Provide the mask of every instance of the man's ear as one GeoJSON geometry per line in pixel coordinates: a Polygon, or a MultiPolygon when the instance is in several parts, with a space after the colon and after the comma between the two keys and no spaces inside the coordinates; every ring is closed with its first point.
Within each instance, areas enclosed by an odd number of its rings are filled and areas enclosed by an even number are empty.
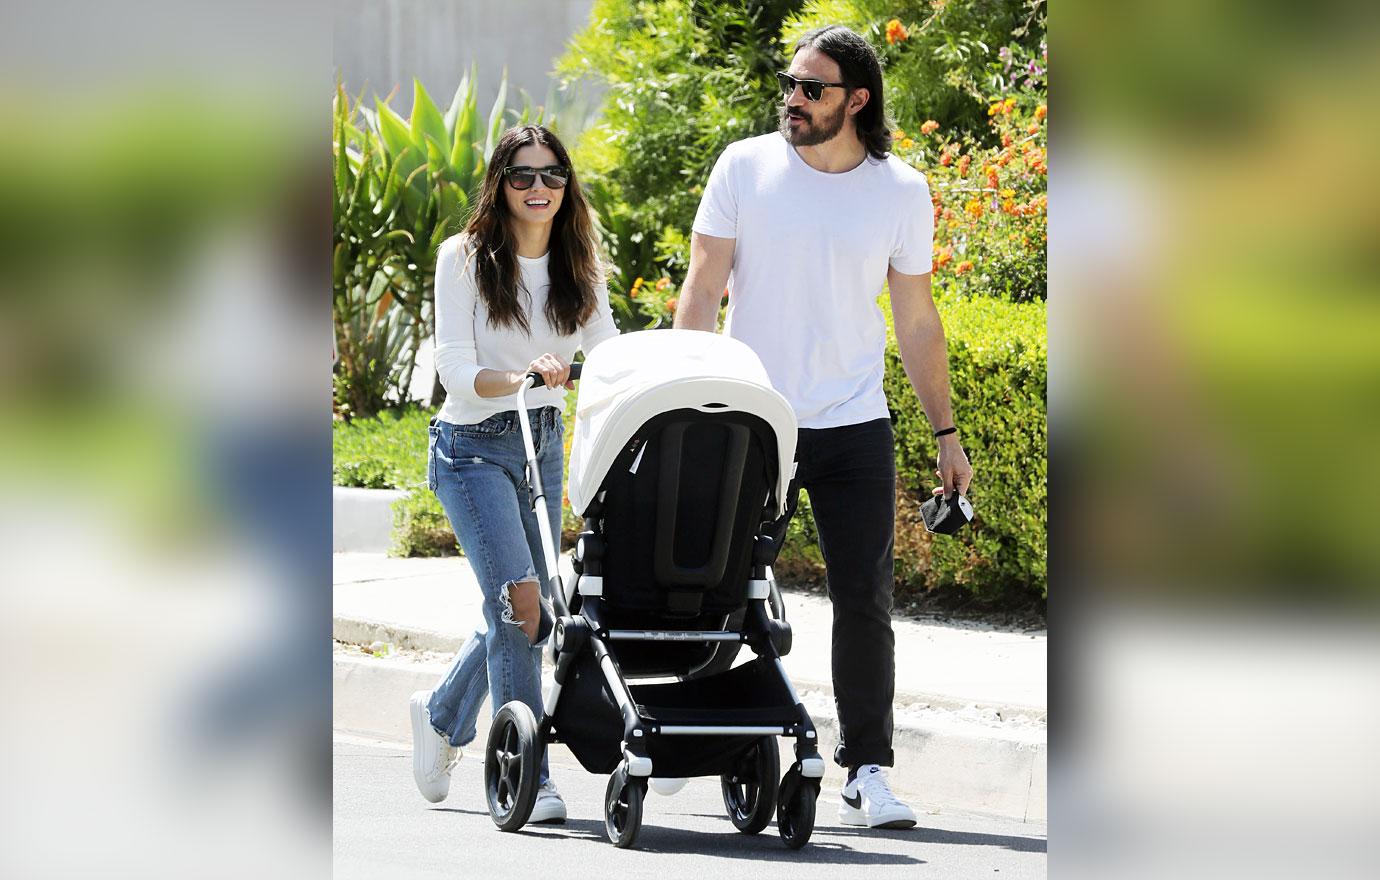
{"type": "Polygon", "coordinates": [[[850,94],[846,112],[850,115],[854,115],[859,112],[865,107],[870,99],[870,91],[865,88],[856,88],[850,94]]]}

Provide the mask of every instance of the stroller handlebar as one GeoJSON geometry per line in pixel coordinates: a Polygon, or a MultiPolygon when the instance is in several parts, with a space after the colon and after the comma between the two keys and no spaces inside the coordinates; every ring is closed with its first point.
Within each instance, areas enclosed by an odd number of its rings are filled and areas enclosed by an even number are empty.
{"type": "MultiPolygon", "coordinates": [[[[543,384],[543,379],[541,375],[535,371],[531,371],[527,373],[527,388],[535,388],[543,384]]],[[[577,382],[580,378],[583,363],[571,363],[570,368],[569,380],[577,382]]]]}

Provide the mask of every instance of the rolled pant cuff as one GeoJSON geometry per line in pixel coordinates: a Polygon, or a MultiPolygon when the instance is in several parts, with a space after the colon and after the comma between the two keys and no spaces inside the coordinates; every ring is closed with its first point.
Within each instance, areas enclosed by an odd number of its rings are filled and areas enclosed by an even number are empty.
{"type": "Polygon", "coordinates": [[[874,764],[885,767],[894,767],[894,752],[891,748],[875,749],[860,749],[850,750],[839,744],[834,754],[834,761],[840,766],[849,768],[861,766],[868,764],[874,764]]]}

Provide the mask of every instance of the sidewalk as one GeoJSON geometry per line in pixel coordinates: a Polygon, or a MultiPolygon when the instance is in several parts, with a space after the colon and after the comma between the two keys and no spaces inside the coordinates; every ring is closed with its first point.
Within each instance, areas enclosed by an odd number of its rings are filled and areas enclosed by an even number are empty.
{"type": "MultiPolygon", "coordinates": [[[[937,806],[1044,821],[1046,706],[1046,634],[1005,631],[974,624],[948,624],[896,619],[895,785],[937,806]]],[[[339,553],[334,556],[334,639],[346,645],[390,644],[398,654],[391,660],[345,651],[336,653],[337,725],[384,737],[400,738],[406,731],[406,700],[413,687],[432,687],[451,656],[482,622],[478,587],[464,558],[396,559],[379,554],[339,553]],[[394,714],[382,707],[400,699],[394,714]]],[[[831,608],[826,597],[788,589],[783,583],[787,617],[793,628],[793,650],[784,660],[788,672],[820,729],[821,751],[828,755],[837,739],[830,671],[831,608]]],[[[561,561],[565,576],[570,577],[568,556],[561,561]]]]}

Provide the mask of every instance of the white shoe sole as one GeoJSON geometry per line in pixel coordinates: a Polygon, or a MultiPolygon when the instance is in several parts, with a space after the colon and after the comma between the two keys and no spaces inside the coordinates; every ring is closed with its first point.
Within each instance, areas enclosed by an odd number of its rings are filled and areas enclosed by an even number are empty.
{"type": "Polygon", "coordinates": [[[539,799],[535,805],[528,820],[528,824],[563,824],[567,818],[567,811],[563,800],[556,798],[539,799]]]}
{"type": "Polygon", "coordinates": [[[874,817],[870,822],[864,811],[841,803],[838,813],[840,822],[845,825],[859,827],[879,828],[889,830],[898,830],[910,828],[917,824],[915,817],[908,812],[895,812],[874,817]]]}
{"type": "Polygon", "coordinates": [[[431,782],[426,779],[426,771],[422,763],[425,744],[423,738],[431,726],[426,707],[431,692],[419,691],[413,694],[410,700],[410,710],[413,739],[413,764],[414,780],[420,793],[428,802],[439,803],[447,798],[449,785],[449,773],[445,774],[441,780],[431,782]]]}

